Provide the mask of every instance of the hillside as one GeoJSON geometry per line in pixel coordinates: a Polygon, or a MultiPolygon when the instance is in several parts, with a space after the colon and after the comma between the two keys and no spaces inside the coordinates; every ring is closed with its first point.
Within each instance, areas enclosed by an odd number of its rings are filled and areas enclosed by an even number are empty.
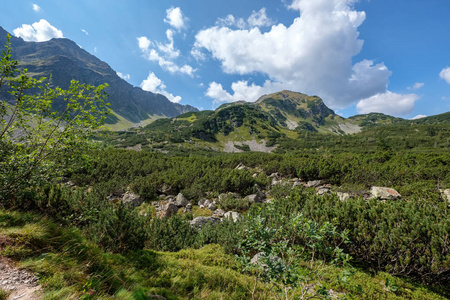
{"type": "MultiPolygon", "coordinates": [[[[109,95],[108,100],[115,115],[109,118],[108,123],[114,124],[120,121],[129,127],[134,123],[138,123],[145,120],[161,117],[173,117],[189,111],[198,111],[194,107],[187,105],[182,105],[170,102],[165,96],[145,91],[138,87],[134,87],[119,77],[109,65],[81,48],[74,42],[68,39],[54,39],[44,42],[25,42],[21,38],[11,37],[13,59],[20,61],[20,67],[28,69],[28,73],[33,76],[39,76],[52,77],[53,84],[66,89],[72,79],[88,84],[97,85],[106,83],[110,86],[105,90],[109,95]]],[[[7,32],[0,26],[0,45],[5,45],[7,32]]],[[[9,94],[3,90],[0,96],[4,99],[10,99],[9,94]]]]}
{"type": "Polygon", "coordinates": [[[155,149],[166,152],[176,149],[207,150],[231,152],[254,151],[270,152],[275,151],[287,151],[303,149],[303,151],[316,151],[334,148],[344,151],[351,149],[365,151],[379,147],[381,142],[388,143],[395,149],[414,149],[432,147],[440,149],[447,147],[450,128],[449,113],[416,120],[406,120],[378,113],[374,113],[346,118],[337,115],[323,103],[319,97],[288,91],[262,96],[255,104],[243,101],[224,104],[214,111],[189,112],[170,119],[160,119],[142,128],[135,128],[110,138],[110,142],[117,147],[133,147],[137,145],[141,149],[155,149]]]}

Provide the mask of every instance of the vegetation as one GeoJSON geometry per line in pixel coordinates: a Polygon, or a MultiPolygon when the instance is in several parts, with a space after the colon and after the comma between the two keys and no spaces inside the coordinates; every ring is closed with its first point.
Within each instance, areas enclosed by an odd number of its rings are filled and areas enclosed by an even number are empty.
{"type": "Polygon", "coordinates": [[[330,299],[444,299],[450,296],[450,239],[450,215],[448,202],[438,190],[450,187],[450,125],[445,114],[426,121],[403,121],[381,115],[360,116],[355,122],[365,123],[363,132],[353,135],[324,135],[320,124],[332,124],[333,115],[317,97],[301,97],[292,102],[282,103],[277,95],[262,99],[263,106],[240,104],[223,106],[214,112],[187,113],[174,119],[159,119],[146,128],[124,132],[103,139],[93,132],[100,126],[105,114],[103,87],[94,87],[74,82],[68,90],[52,87],[42,79],[36,80],[28,77],[25,71],[18,71],[7,44],[2,58],[0,84],[5,84],[17,98],[14,107],[1,102],[0,171],[0,255],[11,257],[36,273],[48,299],[76,298],[83,299],[150,299],[159,295],[169,299],[330,299]],[[232,134],[247,139],[255,136],[278,144],[277,153],[257,153],[249,151],[237,154],[223,153],[200,147],[232,134]],[[240,217],[194,227],[189,223],[196,217],[210,217],[214,212],[197,206],[199,199],[213,199],[219,209],[240,212],[240,217]],[[156,208],[171,204],[166,196],[181,193],[188,199],[193,210],[181,209],[170,217],[162,217],[156,208]],[[370,200],[366,192],[372,185],[396,188],[404,197],[395,201],[370,200]],[[136,208],[121,201],[110,201],[111,194],[137,193],[145,202],[136,208]],[[296,183],[322,179],[332,192],[319,196],[316,190],[296,183]],[[307,117],[296,131],[289,131],[280,124],[302,114],[307,117]],[[121,147],[143,145],[144,151],[133,151],[108,147],[108,143],[121,147]],[[266,196],[269,201],[250,201],[249,195],[266,196]],[[335,192],[346,192],[352,197],[342,202],[335,192]]]}

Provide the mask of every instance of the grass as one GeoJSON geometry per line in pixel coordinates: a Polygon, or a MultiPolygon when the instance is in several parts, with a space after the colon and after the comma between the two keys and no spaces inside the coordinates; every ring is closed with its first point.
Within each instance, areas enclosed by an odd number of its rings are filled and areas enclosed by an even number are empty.
{"type": "MultiPolygon", "coordinates": [[[[43,299],[150,299],[149,295],[161,295],[168,299],[276,299],[273,285],[263,283],[248,275],[242,274],[239,266],[233,256],[226,254],[221,246],[212,244],[198,249],[187,249],[172,253],[142,250],[126,254],[115,254],[105,252],[96,245],[88,241],[78,229],[64,227],[38,215],[0,210],[0,235],[5,237],[6,244],[1,250],[0,255],[7,256],[19,261],[21,266],[32,270],[37,275],[44,290],[43,299]]],[[[370,274],[361,270],[326,265],[314,282],[308,282],[308,286],[317,287],[323,285],[339,299],[446,299],[423,286],[383,273],[370,274]]],[[[305,271],[310,262],[297,261],[305,271]]],[[[291,296],[300,295],[301,288],[292,291],[291,296]]],[[[5,292],[0,290],[0,299],[5,299],[5,292]]],[[[323,267],[317,261],[315,270],[323,267]]]]}

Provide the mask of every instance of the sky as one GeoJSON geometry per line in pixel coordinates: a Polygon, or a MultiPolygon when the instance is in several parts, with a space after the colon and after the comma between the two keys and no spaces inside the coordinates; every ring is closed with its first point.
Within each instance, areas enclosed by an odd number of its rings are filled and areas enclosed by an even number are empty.
{"type": "Polygon", "coordinates": [[[15,0],[3,1],[0,13],[0,27],[27,41],[44,41],[54,38],[69,38],[85,50],[106,62],[125,80],[148,91],[164,94],[170,101],[194,106],[200,109],[214,109],[224,103],[242,100],[253,102],[263,95],[287,89],[321,97],[328,106],[344,117],[371,112],[379,112],[405,118],[416,118],[444,113],[450,110],[450,0],[245,0],[212,1],[208,0],[57,0],[15,0]]]}

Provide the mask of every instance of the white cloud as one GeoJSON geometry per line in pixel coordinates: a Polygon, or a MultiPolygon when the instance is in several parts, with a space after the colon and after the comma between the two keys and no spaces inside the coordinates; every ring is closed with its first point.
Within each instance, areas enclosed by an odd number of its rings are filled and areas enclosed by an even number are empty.
{"type": "Polygon", "coordinates": [[[411,118],[411,120],[415,120],[427,117],[426,115],[416,115],[415,117],[411,118]]]}
{"type": "Polygon", "coordinates": [[[186,24],[185,25],[186,19],[183,15],[181,10],[180,7],[172,7],[166,10],[166,17],[163,21],[169,24],[173,27],[179,30],[183,28],[185,28],[186,24]]]}
{"type": "Polygon", "coordinates": [[[32,6],[33,10],[36,12],[40,12],[41,11],[41,7],[38,5],[33,3],[32,6]]]}
{"type": "Polygon", "coordinates": [[[258,27],[271,26],[273,23],[273,21],[268,18],[266,14],[266,10],[267,9],[263,8],[257,12],[255,11],[253,11],[251,15],[248,19],[247,21],[250,27],[258,27]]]}
{"type": "Polygon", "coordinates": [[[247,20],[247,22],[242,18],[237,18],[230,14],[223,18],[219,18],[216,22],[216,26],[223,27],[236,27],[240,29],[247,29],[255,27],[265,27],[273,25],[275,23],[271,19],[267,17],[266,12],[266,8],[263,8],[258,11],[253,11],[247,20]]]}
{"type": "Polygon", "coordinates": [[[162,80],[157,77],[152,71],[148,76],[147,79],[143,80],[140,86],[144,90],[152,92],[161,94],[167,97],[171,102],[178,103],[183,99],[179,96],[175,96],[172,94],[166,91],[166,87],[162,80]]]}
{"type": "Polygon", "coordinates": [[[47,41],[53,38],[62,38],[63,34],[61,30],[59,30],[53,26],[44,19],[42,19],[38,22],[36,22],[31,25],[24,24],[20,27],[13,30],[14,35],[22,38],[26,41],[30,41],[37,42],[47,41]]]}
{"type": "Polygon", "coordinates": [[[450,83],[450,67],[446,67],[448,68],[444,68],[440,73],[440,77],[445,80],[449,85],[450,83]]]}
{"type": "Polygon", "coordinates": [[[165,32],[169,42],[168,44],[162,44],[158,42],[153,43],[146,37],[137,37],[139,47],[140,49],[148,60],[158,62],[161,68],[170,72],[171,73],[180,73],[188,75],[193,76],[196,70],[191,66],[186,64],[181,66],[172,61],[180,55],[180,51],[174,48],[173,31],[169,29],[165,32]],[[156,48],[151,48],[152,45],[156,48]],[[156,50],[158,48],[159,52],[156,50]]]}
{"type": "Polygon", "coordinates": [[[417,90],[423,87],[424,85],[424,83],[417,82],[412,85],[412,86],[406,88],[409,90],[417,90]]]}
{"type": "Polygon", "coordinates": [[[124,74],[120,72],[116,72],[117,75],[121,78],[128,81],[131,77],[129,74],[124,74]]]}
{"type": "Polygon", "coordinates": [[[85,29],[81,29],[81,31],[87,35],[89,35],[89,34],[85,29]]]}
{"type": "MultiPolygon", "coordinates": [[[[299,11],[300,15],[289,25],[279,24],[272,26],[270,30],[264,33],[257,27],[246,29],[233,29],[229,27],[236,24],[236,19],[232,16],[219,20],[214,27],[204,29],[197,33],[193,52],[203,50],[221,62],[224,73],[244,75],[258,73],[266,75],[270,81],[261,86],[261,90],[271,90],[274,86],[285,89],[321,96],[327,105],[333,108],[344,108],[360,100],[379,94],[387,93],[387,86],[392,72],[382,63],[366,59],[352,64],[353,57],[360,53],[364,42],[359,39],[358,27],[363,23],[366,17],[365,12],[355,11],[353,5],[356,0],[296,0],[288,7],[299,11]]],[[[253,97],[249,95],[244,99],[249,99],[253,97]]],[[[222,101],[218,97],[215,101],[222,101]]],[[[256,87],[248,90],[253,91],[256,87]]]]}
{"type": "Polygon", "coordinates": [[[419,96],[415,94],[407,94],[403,95],[394,93],[389,91],[384,92],[386,93],[381,93],[362,100],[357,103],[357,107],[358,113],[363,114],[374,112],[378,112],[387,114],[392,115],[403,115],[408,114],[412,112],[414,108],[414,104],[419,98],[419,96]]]}

